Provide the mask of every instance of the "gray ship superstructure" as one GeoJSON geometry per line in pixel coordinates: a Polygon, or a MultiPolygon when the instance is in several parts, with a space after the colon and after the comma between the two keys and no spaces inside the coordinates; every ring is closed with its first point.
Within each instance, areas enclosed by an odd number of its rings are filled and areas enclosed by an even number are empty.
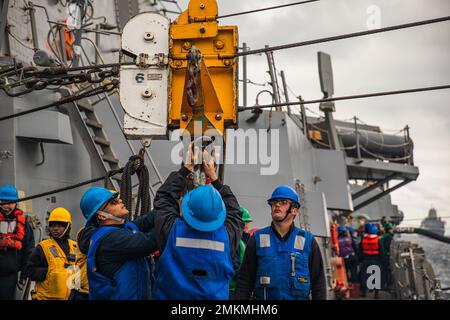
{"type": "Polygon", "coordinates": [[[446,222],[440,218],[437,214],[437,210],[434,208],[430,208],[428,214],[428,215],[421,223],[421,228],[428,230],[429,230],[440,235],[444,236],[445,232],[445,228],[446,222]]]}
{"type": "MultiPolygon", "coordinates": [[[[402,212],[391,202],[390,193],[417,179],[419,171],[413,160],[413,144],[408,132],[401,136],[385,135],[381,128],[358,123],[335,121],[332,116],[333,107],[323,106],[324,118],[307,117],[305,111],[294,113],[281,111],[241,112],[239,116],[239,129],[257,132],[266,131],[265,139],[250,135],[242,140],[245,150],[250,150],[250,144],[257,144],[269,153],[257,155],[253,163],[251,154],[246,154],[247,164],[225,164],[224,182],[230,186],[241,204],[252,213],[252,227],[263,227],[269,224],[271,219],[266,200],[276,185],[291,184],[298,192],[302,205],[297,225],[312,232],[319,244],[325,264],[329,297],[333,296],[330,230],[331,222],[336,215],[361,217],[368,221],[380,221],[383,216],[398,224],[402,219],[402,212]],[[260,175],[273,164],[262,160],[274,150],[279,150],[278,169],[274,175],[260,175]],[[271,139],[276,133],[278,140],[271,139]]],[[[0,185],[8,183],[17,186],[22,197],[64,187],[104,175],[109,171],[124,166],[130,156],[136,154],[141,146],[139,141],[129,141],[124,137],[123,128],[124,111],[121,106],[117,90],[2,122],[0,128],[0,185]]],[[[45,0],[35,0],[35,4],[44,7],[46,11],[34,7],[35,18],[23,22],[24,8],[19,2],[2,13],[10,25],[23,25],[13,29],[14,37],[4,31],[0,40],[0,67],[8,68],[19,62],[30,64],[33,60],[34,51],[23,44],[45,50],[50,26],[56,26],[47,21],[46,12],[57,22],[66,18],[58,3],[48,4],[45,0]]],[[[104,16],[105,22],[100,20],[88,28],[97,32],[84,32],[80,45],[83,58],[79,64],[115,63],[119,61],[120,36],[101,27],[116,25],[120,31],[128,19],[141,10],[137,1],[114,1],[115,6],[110,6],[108,0],[95,0],[93,8],[104,16]]],[[[85,224],[79,208],[79,199],[88,186],[23,202],[19,204],[32,219],[38,240],[43,236],[47,212],[56,207],[63,206],[70,210],[73,216],[72,235],[85,224]]],[[[0,91],[0,117],[50,103],[61,97],[85,90],[84,86],[50,87],[40,91],[35,91],[17,98],[0,91]]],[[[153,198],[161,182],[181,165],[170,161],[174,148],[180,141],[154,140],[144,156],[150,174],[150,193],[153,198]]],[[[93,184],[118,190],[120,177],[116,176],[93,184]]],[[[432,298],[434,282],[430,281],[426,284],[427,295],[397,295],[397,298],[432,298]]],[[[47,55],[68,65],[65,50],[55,51],[60,57],[49,51],[47,55]]],[[[414,259],[414,252],[404,243],[401,248],[414,259]]],[[[51,37],[53,47],[60,46],[59,37],[51,37]]],[[[227,140],[227,149],[238,148],[238,142],[232,145],[227,140]]],[[[408,282],[406,277],[401,284],[407,288],[408,282]]]]}

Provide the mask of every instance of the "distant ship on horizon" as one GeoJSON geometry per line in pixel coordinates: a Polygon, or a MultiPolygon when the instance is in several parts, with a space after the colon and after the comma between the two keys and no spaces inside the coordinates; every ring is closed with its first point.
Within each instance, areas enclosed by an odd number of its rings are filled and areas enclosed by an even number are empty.
{"type": "Polygon", "coordinates": [[[421,228],[432,231],[433,232],[439,234],[443,236],[445,233],[445,226],[446,222],[440,218],[437,214],[437,210],[434,208],[430,208],[428,213],[428,217],[422,220],[421,224],[421,228]]]}

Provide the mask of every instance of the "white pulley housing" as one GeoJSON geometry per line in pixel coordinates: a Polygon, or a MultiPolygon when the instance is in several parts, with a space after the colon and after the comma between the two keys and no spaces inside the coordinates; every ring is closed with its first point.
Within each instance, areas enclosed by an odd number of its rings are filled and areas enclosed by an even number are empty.
{"type": "Polygon", "coordinates": [[[123,29],[121,41],[121,49],[129,55],[136,56],[136,65],[121,66],[120,73],[120,101],[125,112],[124,119],[124,132],[128,139],[139,139],[146,138],[167,139],[168,135],[167,126],[168,104],[168,77],[169,33],[170,23],[169,19],[159,14],[151,12],[145,12],[137,15],[129,20],[123,29]]]}

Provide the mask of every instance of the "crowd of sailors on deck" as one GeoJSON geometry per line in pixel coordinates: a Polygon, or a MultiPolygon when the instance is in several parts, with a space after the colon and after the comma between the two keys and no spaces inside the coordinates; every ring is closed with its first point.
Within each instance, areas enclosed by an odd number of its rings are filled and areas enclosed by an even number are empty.
{"type": "MultiPolygon", "coordinates": [[[[0,186],[0,300],[16,299],[16,286],[22,289],[32,283],[31,297],[35,300],[143,300],[151,299],[170,300],[235,300],[263,299],[276,300],[323,300],[328,297],[322,256],[318,243],[312,233],[293,224],[301,206],[298,195],[291,186],[279,185],[267,199],[267,212],[258,214],[270,214],[272,224],[263,228],[248,229],[252,219],[250,213],[240,205],[230,187],[222,183],[216,173],[215,162],[203,162],[203,169],[207,177],[207,183],[188,191],[188,181],[193,172],[193,164],[185,163],[180,170],[171,173],[155,194],[153,210],[132,221],[128,219],[129,213],[118,192],[98,187],[89,187],[80,199],[80,211],[71,213],[63,207],[54,208],[48,215],[48,238],[35,245],[33,230],[28,218],[18,206],[19,194],[13,185],[0,186]],[[73,216],[82,214],[85,224],[71,239],[73,216]]],[[[380,238],[380,229],[368,223],[364,230],[342,225],[338,229],[339,255],[344,259],[349,283],[361,283],[361,294],[365,295],[366,267],[376,264],[386,271],[389,264],[389,248],[392,237],[392,224],[383,225],[384,234],[380,238]]],[[[389,286],[390,278],[385,276],[383,281],[385,286],[389,286]]]]}
{"type": "Polygon", "coordinates": [[[361,224],[357,229],[350,223],[342,223],[338,228],[338,250],[339,256],[344,260],[347,277],[350,288],[360,292],[361,297],[366,297],[368,289],[372,293],[374,298],[378,299],[380,290],[390,291],[392,284],[392,276],[390,266],[390,248],[394,233],[393,225],[382,218],[382,223],[376,224],[369,223],[361,224]],[[380,271],[380,278],[377,282],[381,285],[376,289],[376,285],[372,286],[368,286],[368,279],[372,274],[373,266],[377,266],[380,271]]]}

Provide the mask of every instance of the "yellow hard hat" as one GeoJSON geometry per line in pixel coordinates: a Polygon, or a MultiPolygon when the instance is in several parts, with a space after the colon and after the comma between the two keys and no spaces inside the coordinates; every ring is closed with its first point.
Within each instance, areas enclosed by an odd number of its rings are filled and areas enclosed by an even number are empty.
{"type": "Polygon", "coordinates": [[[65,222],[70,224],[72,223],[71,219],[71,215],[69,211],[67,209],[60,207],[58,207],[51,211],[50,216],[49,214],[48,222],[65,222]]]}

